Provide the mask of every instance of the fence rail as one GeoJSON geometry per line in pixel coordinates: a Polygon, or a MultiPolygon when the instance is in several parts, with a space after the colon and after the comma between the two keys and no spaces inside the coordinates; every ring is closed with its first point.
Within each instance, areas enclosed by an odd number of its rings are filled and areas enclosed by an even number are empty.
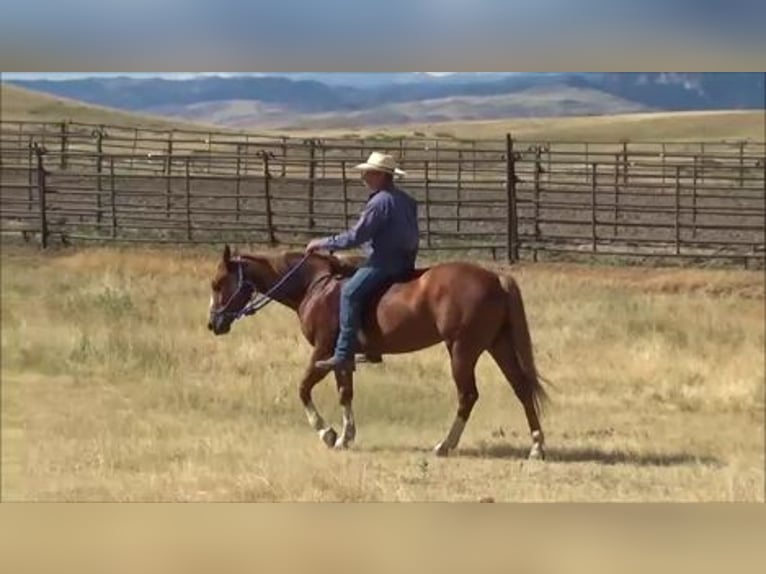
{"type": "Polygon", "coordinates": [[[408,173],[402,184],[419,201],[424,250],[485,251],[511,261],[578,254],[614,257],[664,257],[695,261],[714,259],[761,265],[764,261],[766,148],[763,142],[599,143],[522,142],[507,136],[503,142],[415,138],[376,141],[345,138],[311,140],[236,133],[165,132],[74,123],[44,124],[4,121],[0,123],[0,220],[3,232],[37,236],[44,247],[52,240],[201,243],[236,241],[292,246],[303,245],[309,237],[336,232],[352,223],[367,197],[352,168],[374,149],[387,149],[396,155],[408,173]]]}

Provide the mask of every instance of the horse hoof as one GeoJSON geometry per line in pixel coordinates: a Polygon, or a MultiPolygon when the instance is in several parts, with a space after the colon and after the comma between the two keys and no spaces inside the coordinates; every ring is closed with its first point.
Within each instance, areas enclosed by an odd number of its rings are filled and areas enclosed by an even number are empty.
{"type": "Polygon", "coordinates": [[[335,445],[338,437],[336,431],[332,428],[328,428],[320,431],[320,436],[321,440],[325,443],[328,448],[333,448],[335,445]]]}
{"type": "Polygon", "coordinates": [[[440,457],[444,457],[448,456],[449,452],[449,450],[443,443],[439,443],[434,449],[434,452],[436,456],[440,457]]]}
{"type": "Polygon", "coordinates": [[[334,448],[340,450],[344,450],[349,448],[353,442],[353,436],[346,436],[340,435],[336,440],[334,444],[334,448]]]}
{"type": "Polygon", "coordinates": [[[348,442],[343,440],[340,436],[336,441],[333,448],[337,450],[344,450],[348,449],[349,445],[349,443],[348,442]]]}
{"type": "Polygon", "coordinates": [[[545,454],[543,449],[539,447],[535,446],[530,450],[528,457],[529,460],[541,460],[539,461],[545,460],[545,454]]]}

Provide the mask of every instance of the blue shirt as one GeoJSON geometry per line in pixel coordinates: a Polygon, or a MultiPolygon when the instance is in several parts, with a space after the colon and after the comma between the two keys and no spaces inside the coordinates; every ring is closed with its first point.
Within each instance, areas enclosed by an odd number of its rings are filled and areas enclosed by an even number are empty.
{"type": "Polygon", "coordinates": [[[322,247],[333,251],[365,246],[368,256],[367,265],[380,268],[392,272],[401,272],[414,268],[419,244],[419,234],[417,212],[417,203],[410,195],[395,187],[383,189],[371,195],[355,225],[347,231],[323,240],[322,247]]]}

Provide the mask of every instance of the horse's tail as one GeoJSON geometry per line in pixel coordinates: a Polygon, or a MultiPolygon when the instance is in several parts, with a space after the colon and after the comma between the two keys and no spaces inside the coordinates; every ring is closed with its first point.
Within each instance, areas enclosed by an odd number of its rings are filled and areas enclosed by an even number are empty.
{"type": "Polygon", "coordinates": [[[538,373],[534,358],[533,347],[521,292],[515,280],[508,276],[500,276],[500,282],[508,296],[508,324],[515,353],[524,376],[524,382],[528,387],[532,397],[534,406],[538,415],[542,414],[543,408],[550,400],[540,381],[551,384],[538,373]]]}

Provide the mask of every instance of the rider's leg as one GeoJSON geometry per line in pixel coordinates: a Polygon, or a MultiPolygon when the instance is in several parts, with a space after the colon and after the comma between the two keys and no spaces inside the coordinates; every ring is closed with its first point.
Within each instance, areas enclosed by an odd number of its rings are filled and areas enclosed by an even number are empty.
{"type": "Polygon", "coordinates": [[[317,362],[317,367],[331,368],[342,367],[353,368],[355,351],[358,331],[361,325],[363,312],[366,304],[374,293],[385,286],[390,281],[389,274],[383,270],[373,267],[361,267],[355,273],[343,286],[341,290],[340,307],[340,328],[334,355],[330,360],[317,362]]]}

